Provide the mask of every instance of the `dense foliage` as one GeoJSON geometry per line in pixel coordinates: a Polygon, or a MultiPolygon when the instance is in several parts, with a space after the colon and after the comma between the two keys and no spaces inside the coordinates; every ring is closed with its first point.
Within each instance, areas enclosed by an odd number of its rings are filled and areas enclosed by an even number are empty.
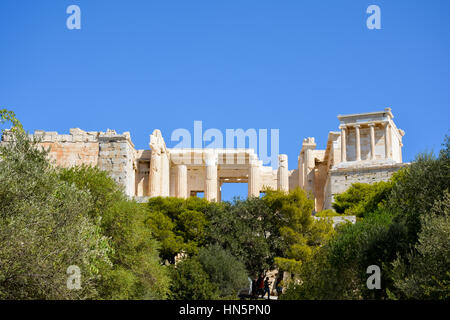
{"type": "Polygon", "coordinates": [[[209,277],[196,257],[191,257],[181,261],[176,265],[172,267],[171,274],[172,275],[171,294],[171,299],[196,300],[205,300],[218,298],[219,294],[219,290],[218,286],[210,281],[209,277]]]}
{"type": "Polygon", "coordinates": [[[381,181],[371,184],[359,183],[355,183],[348,190],[341,194],[336,195],[335,200],[332,206],[337,211],[335,212],[347,215],[354,215],[358,217],[363,217],[365,213],[373,212],[384,207],[387,198],[391,191],[395,178],[388,182],[381,181]]]}
{"type": "Polygon", "coordinates": [[[147,209],[151,212],[148,216],[147,223],[156,237],[161,243],[161,256],[163,259],[173,263],[176,255],[182,252],[192,255],[197,253],[199,248],[205,244],[206,230],[208,222],[205,213],[209,207],[214,205],[203,199],[192,197],[187,199],[183,199],[170,197],[165,198],[161,197],[150,198],[147,209]]]}
{"type": "Polygon", "coordinates": [[[238,291],[244,287],[248,287],[248,279],[246,270],[244,264],[220,246],[216,245],[200,248],[198,255],[186,258],[175,265],[172,269],[172,278],[171,297],[174,299],[184,299],[188,300],[201,299],[216,299],[220,297],[230,297],[235,298],[238,291]]]}
{"type": "Polygon", "coordinates": [[[109,238],[113,251],[110,257],[114,267],[101,270],[102,276],[99,286],[103,298],[112,299],[129,299],[164,298],[167,294],[169,278],[165,269],[161,265],[159,255],[160,244],[154,238],[149,227],[145,224],[148,213],[144,204],[140,204],[126,198],[121,189],[107,173],[94,167],[81,166],[68,169],[61,169],[59,175],[61,179],[86,191],[91,195],[93,205],[89,211],[89,216],[95,219],[99,219],[99,224],[104,235],[109,238]]]}
{"type": "Polygon", "coordinates": [[[0,145],[0,299],[132,299],[165,298],[168,292],[169,276],[159,257],[159,245],[145,222],[148,213],[145,206],[127,199],[122,190],[108,174],[96,168],[83,166],[66,169],[55,169],[47,159],[47,152],[38,146],[36,141],[31,141],[22,129],[11,131],[13,141],[0,145]],[[81,290],[70,290],[67,285],[69,266],[76,266],[80,268],[81,290]]]}
{"type": "Polygon", "coordinates": [[[248,286],[248,282],[247,271],[243,263],[227,251],[220,246],[216,245],[212,245],[199,250],[198,259],[205,271],[209,276],[210,281],[218,287],[220,296],[230,296],[235,295],[238,290],[244,287],[248,286]]]}
{"type": "Polygon", "coordinates": [[[46,158],[46,153],[36,148],[35,143],[29,140],[24,132],[16,131],[13,142],[0,146],[0,299],[61,299],[96,298],[100,296],[96,288],[96,282],[100,276],[99,270],[111,264],[109,257],[111,250],[110,245],[95,220],[90,218],[89,213],[93,206],[90,194],[86,191],[59,179],[56,171],[51,167],[46,158]],[[83,274],[81,290],[68,290],[66,284],[68,276],[65,271],[72,265],[77,265],[83,274]]]}

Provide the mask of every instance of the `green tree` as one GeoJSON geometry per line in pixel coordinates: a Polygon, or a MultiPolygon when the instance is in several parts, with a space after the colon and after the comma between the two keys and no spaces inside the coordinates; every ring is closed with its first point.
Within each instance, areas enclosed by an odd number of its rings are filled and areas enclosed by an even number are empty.
{"type": "Polygon", "coordinates": [[[98,219],[103,234],[107,236],[114,251],[110,254],[110,258],[113,263],[113,267],[107,267],[101,270],[102,277],[98,285],[102,298],[107,299],[161,299],[167,296],[169,277],[165,266],[161,265],[159,255],[160,244],[154,237],[150,228],[146,223],[148,213],[146,205],[127,199],[121,188],[107,173],[95,167],[85,166],[79,166],[66,169],[60,169],[59,176],[63,180],[90,194],[93,203],[88,215],[93,219],[98,219]]]}
{"type": "Polygon", "coordinates": [[[281,249],[281,240],[270,210],[264,202],[264,201],[258,198],[251,198],[244,200],[235,198],[233,203],[223,203],[211,206],[207,216],[209,221],[207,235],[207,242],[211,244],[217,244],[229,251],[234,256],[244,263],[248,271],[252,276],[270,268],[273,264],[274,258],[281,249]]]}
{"type": "Polygon", "coordinates": [[[396,214],[395,222],[404,225],[408,231],[408,241],[413,244],[416,243],[421,227],[421,217],[429,213],[436,200],[442,200],[446,191],[450,189],[450,169],[449,138],[447,135],[446,140],[445,147],[437,158],[431,154],[420,154],[412,164],[402,171],[400,176],[394,186],[387,202],[387,209],[396,214]]]}
{"type": "Polygon", "coordinates": [[[39,148],[35,142],[29,140],[23,130],[15,130],[12,135],[12,140],[0,145],[0,299],[86,299],[99,297],[95,286],[100,275],[99,270],[110,263],[108,258],[110,249],[107,239],[102,235],[99,226],[89,218],[88,213],[92,205],[92,199],[88,193],[60,180],[57,174],[47,160],[47,153],[39,148]],[[72,265],[77,265],[81,271],[82,290],[69,290],[66,285],[68,276],[65,271],[72,265]]]}
{"type": "Polygon", "coordinates": [[[391,191],[394,181],[389,181],[387,182],[381,181],[370,184],[364,183],[355,183],[348,189],[335,197],[335,201],[332,205],[336,212],[347,215],[354,215],[358,217],[363,217],[367,213],[373,212],[379,209],[382,209],[391,191]]]}
{"type": "Polygon", "coordinates": [[[209,300],[218,298],[219,294],[219,290],[217,285],[210,282],[208,274],[204,270],[201,264],[196,257],[191,257],[184,259],[175,265],[171,266],[171,274],[172,280],[170,289],[171,293],[170,298],[176,300],[209,300]]]}
{"type": "Polygon", "coordinates": [[[59,177],[63,180],[75,185],[79,189],[87,191],[91,196],[93,203],[90,213],[90,217],[96,218],[102,216],[114,203],[122,201],[127,198],[123,192],[123,188],[119,185],[109,176],[108,172],[101,170],[97,167],[82,165],[80,166],[75,166],[68,168],[61,168],[59,171],[59,177]]]}
{"type": "Polygon", "coordinates": [[[331,222],[326,219],[313,220],[312,213],[314,206],[314,201],[308,198],[307,194],[299,188],[286,193],[272,190],[267,190],[263,200],[270,209],[274,223],[283,242],[283,245],[280,257],[276,259],[278,267],[296,274],[302,262],[308,261],[317,251],[322,246],[330,239],[334,232],[331,222]]]}
{"type": "MultiPolygon", "coordinates": [[[[350,299],[375,298],[374,294],[379,295],[379,291],[368,290],[366,286],[367,275],[366,270],[369,265],[377,265],[382,266],[385,258],[395,257],[396,250],[387,251],[389,244],[395,241],[395,235],[391,234],[389,229],[392,219],[388,213],[380,213],[368,215],[365,219],[355,224],[346,224],[338,227],[337,233],[329,242],[319,249],[313,257],[302,265],[300,274],[301,284],[290,286],[283,299],[350,299]]],[[[382,273],[382,286],[387,282],[382,271],[382,273]]]]}
{"type": "Polygon", "coordinates": [[[436,201],[429,215],[425,215],[421,217],[421,231],[414,249],[404,259],[398,258],[393,262],[393,274],[394,286],[401,291],[400,298],[419,299],[441,299],[448,300],[450,297],[450,195],[447,190],[443,200],[436,201]]]}
{"type": "Polygon", "coordinates": [[[146,222],[153,232],[155,236],[161,243],[161,257],[166,260],[173,263],[176,255],[182,251],[190,255],[195,255],[200,247],[205,245],[206,232],[208,221],[205,214],[210,206],[215,205],[203,199],[192,197],[187,199],[155,197],[150,199],[147,205],[149,212],[146,222]]]}
{"type": "Polygon", "coordinates": [[[103,293],[107,299],[161,299],[166,298],[168,293],[169,279],[167,267],[163,266],[159,257],[159,252],[160,244],[153,236],[149,227],[144,223],[148,213],[144,204],[140,204],[130,200],[122,200],[115,203],[104,213],[102,221],[102,227],[105,233],[111,240],[114,250],[114,254],[111,258],[113,265],[113,269],[111,273],[106,272],[104,281],[102,283],[103,293]],[[114,280],[120,282],[117,285],[114,280]]]}
{"type": "MultiPolygon", "coordinates": [[[[15,113],[12,111],[5,109],[0,109],[0,125],[2,125],[7,122],[11,123],[12,126],[10,130],[13,132],[16,131],[24,131],[22,125],[18,119],[16,117],[15,113]]],[[[4,129],[2,129],[2,133],[6,133],[4,129]]]]}
{"type": "Polygon", "coordinates": [[[239,289],[248,286],[248,278],[246,269],[243,263],[221,247],[217,245],[211,245],[213,246],[204,247],[199,250],[198,259],[204,270],[208,275],[211,282],[219,287],[220,294],[223,297],[236,295],[239,289]]]}

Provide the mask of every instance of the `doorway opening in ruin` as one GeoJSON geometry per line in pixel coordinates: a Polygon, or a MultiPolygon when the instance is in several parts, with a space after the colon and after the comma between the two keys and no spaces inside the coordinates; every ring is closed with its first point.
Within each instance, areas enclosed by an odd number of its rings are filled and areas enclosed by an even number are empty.
{"type": "Polygon", "coordinates": [[[238,182],[234,182],[232,183],[223,183],[221,187],[221,201],[232,201],[234,197],[240,197],[240,199],[246,199],[248,195],[248,184],[247,182],[243,182],[237,183],[238,182]]]}
{"type": "Polygon", "coordinates": [[[190,194],[191,198],[192,197],[204,198],[204,191],[191,191],[190,194]]]}

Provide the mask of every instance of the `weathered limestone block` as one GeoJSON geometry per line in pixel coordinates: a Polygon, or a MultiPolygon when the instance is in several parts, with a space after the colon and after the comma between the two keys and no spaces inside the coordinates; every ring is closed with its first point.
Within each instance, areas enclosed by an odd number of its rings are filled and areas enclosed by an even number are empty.
{"type": "Polygon", "coordinates": [[[112,130],[108,129],[106,133],[100,133],[98,137],[99,145],[99,154],[98,165],[100,169],[108,171],[112,177],[119,183],[124,186],[125,193],[129,196],[134,196],[136,193],[136,174],[135,152],[134,146],[129,138],[129,135],[119,134],[112,130]]]}

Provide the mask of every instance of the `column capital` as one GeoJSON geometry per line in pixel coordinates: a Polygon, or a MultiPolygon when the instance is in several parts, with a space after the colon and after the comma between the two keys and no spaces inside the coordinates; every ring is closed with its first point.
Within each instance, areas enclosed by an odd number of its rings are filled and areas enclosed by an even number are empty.
{"type": "Polygon", "coordinates": [[[218,162],[218,155],[216,152],[207,150],[209,151],[205,152],[204,157],[206,166],[216,166],[218,162]]]}
{"type": "Polygon", "coordinates": [[[347,125],[343,124],[344,125],[340,125],[339,128],[340,129],[342,130],[346,130],[347,129],[347,125]]]}
{"type": "Polygon", "coordinates": [[[359,128],[357,129],[361,128],[361,125],[360,124],[356,124],[355,123],[354,128],[359,128]]]}
{"type": "Polygon", "coordinates": [[[376,123],[374,122],[369,123],[367,124],[369,128],[370,127],[375,127],[376,125],[376,123]]]}

